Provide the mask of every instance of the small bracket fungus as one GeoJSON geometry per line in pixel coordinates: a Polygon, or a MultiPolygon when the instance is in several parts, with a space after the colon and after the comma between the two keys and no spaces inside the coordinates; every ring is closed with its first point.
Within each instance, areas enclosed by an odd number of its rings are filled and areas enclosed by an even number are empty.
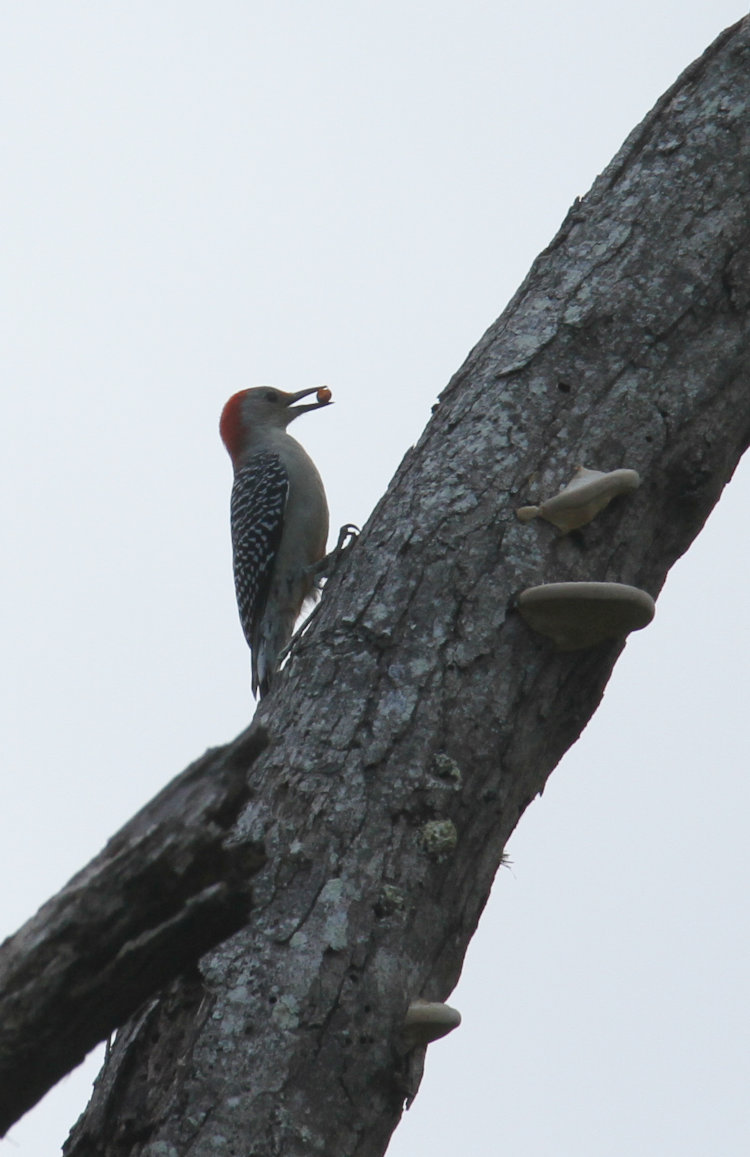
{"type": "Polygon", "coordinates": [[[624,637],[632,631],[641,629],[650,623],[655,613],[655,603],[647,592],[626,584],[599,582],[564,582],[541,585],[526,589],[517,598],[518,611],[532,629],[551,638],[560,651],[572,651],[592,647],[607,640],[624,637]]]}
{"type": "Polygon", "coordinates": [[[516,514],[520,521],[527,522],[540,516],[565,533],[587,524],[617,496],[634,490],[640,485],[640,477],[636,471],[629,469],[617,469],[607,473],[578,466],[570,482],[557,494],[538,505],[525,506],[517,509],[516,514]]]}
{"type": "Polygon", "coordinates": [[[448,1034],[461,1024],[461,1016],[458,1011],[444,1003],[426,1001],[419,998],[410,1003],[405,1019],[403,1032],[405,1045],[409,1049],[426,1045],[448,1034]]]}

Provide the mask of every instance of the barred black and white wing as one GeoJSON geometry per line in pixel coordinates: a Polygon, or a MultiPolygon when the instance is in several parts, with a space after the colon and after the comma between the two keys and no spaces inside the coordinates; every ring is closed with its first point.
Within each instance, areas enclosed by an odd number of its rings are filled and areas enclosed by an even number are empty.
{"type": "MultiPolygon", "coordinates": [[[[289,489],[289,476],[279,458],[275,454],[259,453],[251,457],[235,476],[231,498],[231,523],[235,586],[241,624],[246,639],[252,650],[267,599],[272,572],[282,534],[284,515],[289,489]]],[[[257,656],[253,650],[253,692],[257,684],[257,656]]]]}

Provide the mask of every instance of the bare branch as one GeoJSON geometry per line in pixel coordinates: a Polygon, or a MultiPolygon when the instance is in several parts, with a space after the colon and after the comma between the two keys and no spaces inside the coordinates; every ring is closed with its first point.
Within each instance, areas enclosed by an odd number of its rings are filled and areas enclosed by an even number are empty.
{"type": "Polygon", "coordinates": [[[111,839],[100,855],[78,874],[23,927],[0,946],[0,1132],[4,1132],[59,1079],[173,977],[194,967],[200,956],[243,926],[251,906],[251,880],[265,860],[260,844],[231,842],[227,835],[248,798],[247,769],[268,742],[262,729],[253,729],[231,747],[213,750],[181,774],[111,839]]]}

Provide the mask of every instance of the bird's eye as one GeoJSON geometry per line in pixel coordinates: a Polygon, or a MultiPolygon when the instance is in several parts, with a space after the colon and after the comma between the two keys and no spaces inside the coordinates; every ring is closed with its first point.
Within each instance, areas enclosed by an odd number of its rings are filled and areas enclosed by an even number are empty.
{"type": "Polygon", "coordinates": [[[264,394],[264,399],[269,402],[273,403],[277,403],[279,399],[279,395],[274,391],[270,390],[264,394]]]}

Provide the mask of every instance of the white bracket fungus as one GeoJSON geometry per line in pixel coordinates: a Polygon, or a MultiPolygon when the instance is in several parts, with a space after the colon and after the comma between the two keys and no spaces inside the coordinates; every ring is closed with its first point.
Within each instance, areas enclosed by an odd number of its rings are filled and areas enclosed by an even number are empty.
{"type": "Polygon", "coordinates": [[[592,647],[607,640],[624,637],[632,631],[641,629],[650,623],[655,613],[655,602],[647,592],[626,584],[601,582],[563,582],[540,585],[526,589],[518,597],[517,604],[519,612],[532,629],[552,639],[560,651],[571,651],[592,647]]]}
{"type": "Polygon", "coordinates": [[[595,471],[578,465],[570,482],[557,494],[538,505],[529,505],[517,509],[516,514],[520,521],[527,522],[537,517],[541,517],[552,523],[564,533],[587,524],[617,496],[634,490],[640,485],[640,477],[634,469],[618,469],[608,472],[595,471]]]}
{"type": "Polygon", "coordinates": [[[404,1043],[408,1049],[426,1045],[446,1035],[461,1024],[461,1016],[459,1012],[446,1004],[438,1002],[429,1002],[419,998],[411,1002],[407,1011],[404,1023],[404,1043]]]}

